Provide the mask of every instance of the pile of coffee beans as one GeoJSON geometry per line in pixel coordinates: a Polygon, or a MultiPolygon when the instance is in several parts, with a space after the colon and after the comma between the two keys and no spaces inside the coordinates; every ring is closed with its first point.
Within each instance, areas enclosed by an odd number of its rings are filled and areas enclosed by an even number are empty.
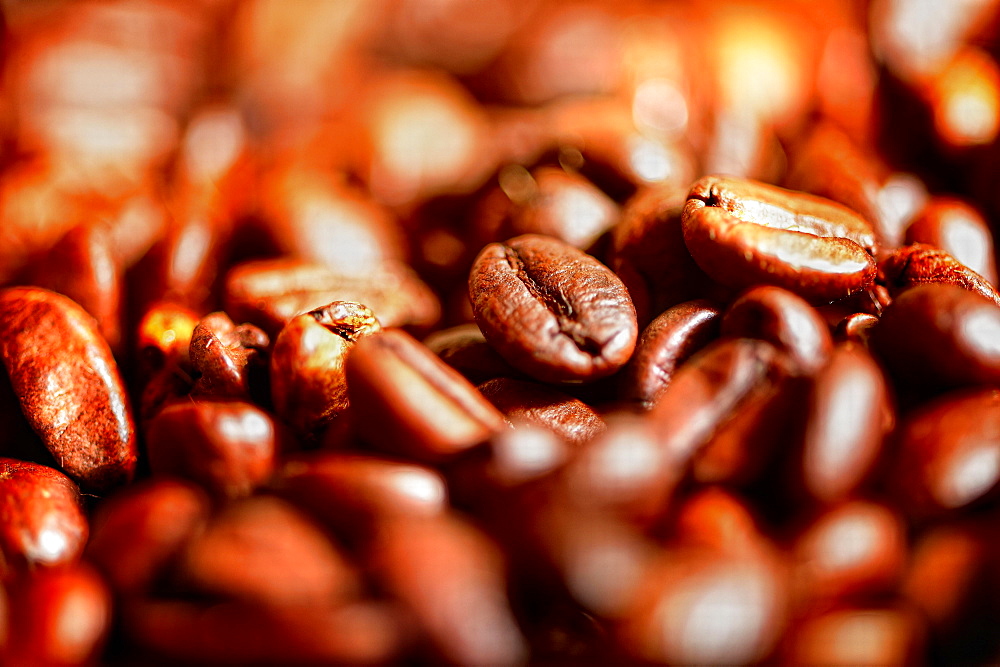
{"type": "Polygon", "coordinates": [[[6,0],[0,7],[0,660],[11,665],[623,664],[946,665],[1000,662],[1000,299],[993,232],[1000,229],[1000,1],[619,0],[6,0]]]}

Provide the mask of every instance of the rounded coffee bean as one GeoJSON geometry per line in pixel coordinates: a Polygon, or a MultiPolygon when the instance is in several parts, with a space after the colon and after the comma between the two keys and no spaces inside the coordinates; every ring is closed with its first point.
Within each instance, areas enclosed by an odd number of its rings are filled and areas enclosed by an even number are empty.
{"type": "Polygon", "coordinates": [[[68,298],[40,288],[20,287],[0,291],[0,362],[5,368],[26,418],[61,468],[87,488],[105,490],[132,479],[136,466],[137,448],[134,425],[127,394],[111,352],[94,319],[68,298]]]}
{"type": "Polygon", "coordinates": [[[510,420],[531,424],[549,429],[568,442],[580,445],[606,429],[604,421],[590,406],[579,400],[550,387],[534,383],[508,378],[496,378],[478,386],[480,392],[510,420]]]}
{"type": "Polygon", "coordinates": [[[879,267],[889,288],[895,296],[900,292],[914,286],[924,284],[945,284],[958,286],[985,297],[1000,306],[1000,294],[990,282],[943,250],[919,243],[915,243],[897,250],[880,263],[879,267]]]}
{"type": "Polygon", "coordinates": [[[523,371],[543,381],[588,381],[611,374],[627,362],[634,348],[638,332],[634,307],[624,285],[609,269],[592,257],[558,240],[538,235],[527,235],[486,246],[475,261],[469,280],[470,295],[476,320],[487,339],[509,362],[523,371]]]}
{"type": "Polygon", "coordinates": [[[948,197],[935,197],[927,204],[906,230],[906,243],[923,243],[945,251],[967,267],[982,276],[993,285],[997,285],[997,274],[993,238],[988,223],[976,209],[962,200],[948,197]]]}
{"type": "Polygon", "coordinates": [[[717,281],[738,288],[767,284],[783,287],[814,303],[828,301],[861,291],[871,284],[875,276],[875,240],[871,225],[857,214],[834,202],[803,193],[794,192],[752,181],[708,175],[692,185],[682,218],[685,243],[698,265],[717,281]]]}

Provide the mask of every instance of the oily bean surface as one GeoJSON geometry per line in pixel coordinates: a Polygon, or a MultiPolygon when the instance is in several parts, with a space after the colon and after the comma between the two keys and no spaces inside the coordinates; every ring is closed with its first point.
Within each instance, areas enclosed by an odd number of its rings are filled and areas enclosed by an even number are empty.
{"type": "Polygon", "coordinates": [[[509,362],[526,373],[544,381],[587,381],[611,374],[627,362],[634,348],[638,332],[635,311],[625,286],[609,269],[592,257],[555,239],[536,235],[527,235],[486,246],[475,262],[469,280],[470,295],[476,320],[486,337],[509,362]]]}
{"type": "Polygon", "coordinates": [[[913,286],[938,283],[958,286],[987,298],[1000,306],[1000,294],[988,280],[943,250],[920,243],[915,243],[897,250],[880,263],[880,269],[890,290],[895,294],[913,286]]]}

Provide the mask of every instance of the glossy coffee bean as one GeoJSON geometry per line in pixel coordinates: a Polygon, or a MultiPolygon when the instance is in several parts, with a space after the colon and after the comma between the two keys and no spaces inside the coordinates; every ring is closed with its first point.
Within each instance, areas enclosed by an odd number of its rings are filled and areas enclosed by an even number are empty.
{"type": "Polygon", "coordinates": [[[932,198],[907,228],[905,241],[909,244],[922,243],[941,249],[995,286],[997,282],[997,273],[992,232],[982,214],[969,204],[959,199],[943,197],[932,198]]]}
{"type": "Polygon", "coordinates": [[[214,312],[201,319],[192,332],[189,348],[189,358],[194,371],[199,375],[192,388],[192,395],[221,399],[230,398],[248,398],[250,394],[250,373],[253,364],[261,364],[270,342],[267,335],[260,329],[250,324],[236,325],[224,312],[214,312]]]}
{"type": "Polygon", "coordinates": [[[115,361],[93,318],[66,297],[38,288],[10,288],[0,292],[0,357],[28,421],[62,469],[89,489],[106,490],[131,479],[136,466],[137,448],[129,401],[115,361]]]}
{"type": "Polygon", "coordinates": [[[698,300],[679,304],[665,311],[654,319],[642,332],[635,351],[621,382],[621,390],[625,397],[642,409],[650,409],[670,383],[674,375],[684,362],[718,336],[721,316],[720,309],[708,301],[698,300]]]}
{"type": "Polygon", "coordinates": [[[1000,381],[1000,310],[994,302],[960,286],[949,284],[926,284],[910,288],[900,294],[886,310],[871,338],[874,350],[883,361],[895,379],[923,388],[940,390],[946,387],[995,384],[1000,381]]]}
{"type": "Polygon", "coordinates": [[[233,498],[248,495],[271,475],[280,446],[281,431],[269,414],[247,402],[190,400],[167,406],[150,420],[145,430],[150,466],[154,474],[175,476],[192,480],[200,484],[213,495],[223,498],[233,498]]]}
{"type": "Polygon", "coordinates": [[[798,296],[781,288],[772,286],[761,286],[748,290],[729,306],[722,317],[721,332],[723,336],[750,338],[765,340],[787,355],[790,361],[805,374],[815,373],[828,359],[832,348],[832,341],[828,327],[814,308],[798,296]]]}
{"type": "Polygon", "coordinates": [[[527,235],[485,247],[474,264],[469,280],[469,292],[477,322],[488,340],[510,363],[532,376],[545,381],[588,381],[611,374],[626,363],[633,350],[638,332],[634,308],[624,285],[610,270],[595,259],[555,239],[534,235],[527,235]]]}
{"type": "Polygon", "coordinates": [[[508,378],[496,378],[478,386],[478,390],[511,421],[535,425],[551,430],[564,440],[572,444],[579,445],[602,433],[606,427],[603,419],[584,402],[544,385],[508,378]]]}
{"type": "Polygon", "coordinates": [[[1000,294],[989,281],[944,251],[924,244],[916,243],[899,249],[880,263],[879,267],[891,292],[896,295],[903,290],[922,284],[943,284],[959,286],[990,300],[1000,306],[1000,294]]]}
{"type": "Polygon", "coordinates": [[[486,340],[478,326],[472,322],[435,332],[424,340],[424,344],[450,366],[474,383],[480,383],[498,377],[519,377],[521,373],[507,363],[486,340]]]}
{"type": "Polygon", "coordinates": [[[834,334],[835,340],[839,342],[847,342],[867,347],[873,330],[880,320],[877,316],[866,313],[855,313],[847,316],[837,324],[834,334]]]}
{"type": "Polygon", "coordinates": [[[5,517],[0,536],[0,553],[3,557],[3,568],[0,572],[4,576],[42,566],[55,566],[73,563],[78,559],[87,541],[89,526],[81,504],[80,492],[75,484],[59,471],[37,464],[5,458],[0,460],[0,515],[5,517]]]}
{"type": "Polygon", "coordinates": [[[875,240],[870,224],[849,209],[828,200],[751,181],[709,175],[692,185],[682,218],[685,243],[695,260],[704,271],[721,283],[740,288],[762,283],[783,287],[812,302],[823,302],[853,294],[868,287],[875,277],[875,240]]]}
{"type": "Polygon", "coordinates": [[[181,550],[190,538],[202,530],[209,516],[209,499],[203,491],[192,484],[171,479],[161,479],[137,484],[101,505],[93,519],[91,536],[87,546],[86,558],[100,569],[115,592],[127,595],[149,593],[173,567],[181,550]]]}
{"type": "Polygon", "coordinates": [[[308,434],[325,425],[347,409],[349,404],[345,368],[347,356],[359,338],[382,329],[379,321],[368,307],[354,302],[334,302],[328,305],[292,319],[281,331],[275,340],[270,359],[271,394],[275,411],[299,433],[308,434]]]}
{"type": "Polygon", "coordinates": [[[347,373],[349,396],[357,427],[365,439],[387,451],[404,453],[422,460],[437,461],[452,457],[487,440],[490,436],[507,427],[502,414],[488,402],[476,388],[419,342],[401,330],[386,329],[359,339],[348,358],[347,373]]]}

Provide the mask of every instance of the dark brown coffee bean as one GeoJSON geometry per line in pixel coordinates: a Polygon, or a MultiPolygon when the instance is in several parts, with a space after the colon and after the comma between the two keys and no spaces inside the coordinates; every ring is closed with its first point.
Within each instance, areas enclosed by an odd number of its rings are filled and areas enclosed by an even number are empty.
{"type": "Polygon", "coordinates": [[[262,364],[261,357],[265,354],[270,342],[267,335],[260,329],[250,324],[236,325],[224,312],[216,312],[203,317],[193,330],[189,346],[189,356],[192,367],[199,375],[192,388],[192,395],[221,399],[230,398],[237,399],[250,397],[250,371],[253,364],[262,364]]]}
{"type": "Polygon", "coordinates": [[[684,362],[718,336],[720,325],[720,309],[707,301],[700,300],[682,303],[667,310],[654,319],[641,334],[635,351],[621,382],[623,396],[643,409],[650,409],[672,380],[675,373],[684,362]]]}
{"type": "Polygon", "coordinates": [[[3,559],[0,575],[4,576],[42,566],[57,566],[75,562],[82,552],[90,530],[82,508],[79,490],[71,480],[57,470],[37,464],[0,457],[0,516],[5,517],[0,532],[0,555],[3,559]]]}
{"type": "Polygon", "coordinates": [[[274,337],[291,318],[336,301],[352,301],[365,304],[372,310],[383,326],[429,326],[440,317],[440,305],[435,295],[409,268],[401,264],[382,264],[373,272],[361,274],[339,273],[324,265],[297,259],[284,258],[247,262],[236,266],[227,274],[224,297],[226,312],[237,321],[252,322],[274,337]]]}
{"type": "Polygon", "coordinates": [[[404,453],[422,460],[437,461],[452,457],[487,440],[490,436],[507,427],[503,417],[470,383],[411,336],[398,329],[386,329],[359,339],[348,358],[347,375],[350,401],[359,432],[369,441],[388,451],[404,453]]]}
{"type": "Polygon", "coordinates": [[[604,421],[593,409],[583,402],[559,391],[540,384],[507,378],[496,378],[478,386],[479,391],[511,421],[531,424],[551,430],[567,442],[579,445],[604,431],[606,427],[604,421]]]}
{"type": "Polygon", "coordinates": [[[694,259],[705,272],[723,284],[742,288],[762,283],[783,287],[811,301],[824,302],[864,290],[875,278],[875,262],[871,255],[876,247],[871,225],[851,210],[831,201],[803,193],[798,193],[752,181],[709,175],[692,185],[682,219],[685,242],[694,259]]]}
{"type": "Polygon", "coordinates": [[[106,585],[93,569],[83,563],[68,567],[39,570],[13,584],[9,593],[10,612],[6,647],[0,647],[0,657],[4,664],[41,665],[79,665],[96,664],[111,628],[112,616],[112,599],[106,585]]]}
{"type": "Polygon", "coordinates": [[[146,440],[150,466],[154,474],[178,476],[199,483],[213,495],[223,498],[233,498],[248,495],[272,473],[280,446],[281,432],[269,414],[247,402],[189,400],[164,407],[146,426],[146,440]]]}
{"type": "Polygon", "coordinates": [[[436,516],[446,511],[448,504],[448,490],[440,474],[426,466],[358,454],[324,452],[299,455],[286,463],[271,486],[277,492],[304,509],[338,532],[352,538],[368,535],[378,522],[396,518],[436,516]]]}
{"type": "Polygon", "coordinates": [[[682,302],[704,296],[713,290],[718,291],[713,282],[698,266],[692,258],[684,242],[681,219],[687,196],[687,186],[665,185],[643,189],[627,202],[623,210],[621,221],[612,231],[608,265],[621,279],[628,289],[635,305],[639,322],[644,324],[665,310],[682,302]]]}
{"type": "Polygon", "coordinates": [[[256,602],[275,607],[292,606],[317,607],[354,600],[361,593],[359,573],[318,525],[285,502],[274,498],[258,497],[230,505],[210,521],[203,532],[193,537],[185,546],[174,575],[182,588],[225,597],[256,602]]]}
{"type": "Polygon", "coordinates": [[[324,426],[348,408],[349,403],[345,368],[347,355],[360,337],[379,331],[382,325],[368,307],[354,302],[335,302],[292,319],[278,334],[271,352],[270,367],[271,393],[275,411],[301,434],[309,434],[324,426]]]}
{"type": "Polygon", "coordinates": [[[840,342],[849,342],[868,348],[870,337],[875,327],[880,321],[877,316],[866,313],[854,313],[846,317],[838,324],[834,333],[834,338],[840,342]]]}
{"type": "Polygon", "coordinates": [[[484,664],[499,665],[518,664],[525,659],[526,646],[508,606],[503,561],[496,547],[476,528],[449,514],[434,518],[399,519],[381,524],[371,548],[371,560],[376,576],[383,586],[405,604],[441,659],[458,664],[484,664]]]}
{"type": "Polygon", "coordinates": [[[906,240],[908,244],[922,243],[941,249],[995,286],[997,282],[997,272],[992,233],[982,214],[969,204],[959,199],[944,197],[937,197],[930,200],[906,230],[906,240]]]}
{"type": "Polygon", "coordinates": [[[450,366],[454,368],[473,383],[480,383],[498,377],[516,377],[521,374],[504,360],[486,340],[478,326],[472,322],[433,333],[424,340],[424,344],[450,366]]]}
{"type": "Polygon", "coordinates": [[[113,497],[100,507],[94,517],[92,530],[86,553],[89,560],[99,567],[116,593],[127,595],[149,593],[172,567],[182,548],[192,536],[201,531],[209,515],[209,499],[198,487],[184,482],[166,479],[140,483],[113,497]]]}
{"type": "Polygon", "coordinates": [[[950,510],[961,508],[993,494],[1000,479],[1000,394],[994,388],[948,395],[917,409],[900,425],[897,474],[892,481],[908,500],[907,506],[917,511],[950,510]]]}
{"type": "Polygon", "coordinates": [[[87,488],[105,490],[132,479],[136,465],[137,449],[132,417],[127,395],[114,359],[93,318],[66,297],[38,288],[10,288],[0,292],[0,357],[28,421],[62,469],[87,488]]]}
{"type": "Polygon", "coordinates": [[[847,498],[869,476],[882,450],[884,436],[892,429],[894,422],[888,383],[881,369],[864,348],[848,344],[835,347],[827,363],[813,377],[802,443],[801,468],[795,476],[801,475],[802,484],[809,495],[826,503],[847,498]]]}
{"type": "Polygon", "coordinates": [[[872,339],[873,347],[895,378],[909,382],[913,385],[940,391],[944,387],[971,385],[994,385],[1000,381],[1000,310],[995,303],[974,292],[953,284],[925,284],[910,288],[901,293],[886,310],[878,326],[874,328],[872,339]]]}
{"type": "Polygon", "coordinates": [[[891,292],[896,296],[902,291],[917,285],[928,284],[945,284],[958,286],[987,298],[1000,306],[1000,294],[991,283],[944,251],[927,245],[918,243],[900,248],[880,263],[879,267],[891,292]]]}
{"type": "Polygon", "coordinates": [[[638,332],[634,308],[624,285],[610,270],[595,259],[555,239],[534,235],[513,238],[503,244],[490,244],[480,253],[470,275],[469,289],[477,322],[488,340],[512,365],[543,381],[588,381],[611,374],[626,363],[633,350],[638,332]]]}
{"type": "Polygon", "coordinates": [[[722,320],[721,332],[723,336],[755,338],[767,341],[786,354],[793,364],[807,374],[813,373],[826,363],[832,348],[832,341],[828,327],[816,310],[800,297],[779,287],[761,286],[745,291],[726,311],[722,320]]]}

